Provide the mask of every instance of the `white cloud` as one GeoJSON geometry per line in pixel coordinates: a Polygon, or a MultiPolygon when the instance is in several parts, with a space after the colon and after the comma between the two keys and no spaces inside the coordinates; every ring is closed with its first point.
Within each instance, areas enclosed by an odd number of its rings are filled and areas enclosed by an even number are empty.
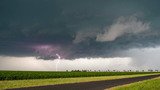
{"type": "Polygon", "coordinates": [[[56,64],[58,62],[58,66],[57,70],[104,70],[104,71],[109,69],[110,70],[120,70],[133,69],[133,67],[130,67],[132,60],[131,58],[98,58],[81,58],[73,60],[71,60],[61,59],[59,62],[58,61],[58,59],[54,60],[38,60],[33,57],[4,57],[0,56],[0,69],[3,70],[31,70],[48,71],[56,70],[56,64]]]}
{"type": "Polygon", "coordinates": [[[108,41],[113,41],[119,37],[120,37],[125,34],[130,34],[128,33],[132,34],[136,34],[147,30],[150,28],[149,23],[143,22],[139,20],[134,16],[129,16],[131,17],[121,17],[107,29],[103,32],[105,33],[98,34],[96,40],[101,42],[108,41]]]}

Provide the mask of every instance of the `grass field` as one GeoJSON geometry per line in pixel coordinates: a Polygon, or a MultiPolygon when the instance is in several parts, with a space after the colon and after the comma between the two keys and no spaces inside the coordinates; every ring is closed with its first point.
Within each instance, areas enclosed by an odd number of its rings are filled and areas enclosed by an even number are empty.
{"type": "Polygon", "coordinates": [[[147,80],[134,83],[120,86],[109,89],[110,90],[160,90],[160,77],[157,78],[148,80],[147,80]]]}
{"type": "Polygon", "coordinates": [[[0,80],[17,80],[32,79],[41,79],[56,78],[63,78],[78,77],[87,77],[102,76],[111,76],[126,75],[142,74],[158,73],[156,72],[52,72],[36,71],[0,71],[0,80]]]}
{"type": "Polygon", "coordinates": [[[136,77],[141,76],[152,75],[150,74],[138,74],[134,75],[128,75],[112,76],[107,76],[91,77],[85,77],[69,78],[61,78],[45,79],[38,79],[22,80],[4,80],[0,81],[0,88],[1,90],[4,89],[14,88],[27,87],[35,86],[48,85],[61,84],[70,83],[83,82],[96,81],[103,80],[107,80],[118,79],[123,78],[136,77]]]}

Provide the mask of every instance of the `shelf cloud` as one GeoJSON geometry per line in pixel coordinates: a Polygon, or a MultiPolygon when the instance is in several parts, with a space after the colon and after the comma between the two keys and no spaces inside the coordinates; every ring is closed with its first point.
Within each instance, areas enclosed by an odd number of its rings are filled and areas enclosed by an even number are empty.
{"type": "MultiPolygon", "coordinates": [[[[55,61],[59,58],[58,55],[64,60],[68,62],[73,61],[75,62],[80,60],[89,62],[91,60],[99,62],[104,62],[98,59],[99,58],[103,59],[107,61],[108,59],[114,63],[115,58],[120,58],[119,62],[127,57],[131,59],[131,61],[136,62],[134,66],[140,65],[149,61],[139,58],[140,57],[150,56],[150,57],[154,56],[152,53],[143,55],[134,53],[135,51],[132,49],[136,49],[136,53],[140,49],[153,48],[156,53],[156,48],[160,46],[160,18],[159,5],[160,1],[156,0],[140,0],[124,0],[120,1],[112,0],[88,0],[82,1],[78,0],[33,0],[0,0],[0,49],[1,65],[6,62],[11,60],[15,61],[15,59],[7,59],[13,57],[19,60],[26,60],[27,57],[31,57],[34,58],[33,61],[37,60],[37,63],[41,61],[45,63],[46,62],[55,61]],[[135,54],[131,56],[127,53],[135,54]]],[[[151,64],[157,66],[158,59],[153,58],[156,60],[151,64]]],[[[150,51],[149,49],[144,52],[150,51]]],[[[158,56],[155,57],[159,58],[158,56]]]]}

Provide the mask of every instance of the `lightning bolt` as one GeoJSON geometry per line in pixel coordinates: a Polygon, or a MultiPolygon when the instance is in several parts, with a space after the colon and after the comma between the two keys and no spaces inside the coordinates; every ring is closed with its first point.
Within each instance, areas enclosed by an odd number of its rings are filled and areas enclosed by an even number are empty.
{"type": "Polygon", "coordinates": [[[58,58],[56,65],[56,71],[58,71],[58,64],[61,58],[59,54],[56,54],[56,55],[58,58]]]}
{"type": "Polygon", "coordinates": [[[61,59],[60,55],[58,54],[55,55],[59,58],[57,59],[61,59]]]}

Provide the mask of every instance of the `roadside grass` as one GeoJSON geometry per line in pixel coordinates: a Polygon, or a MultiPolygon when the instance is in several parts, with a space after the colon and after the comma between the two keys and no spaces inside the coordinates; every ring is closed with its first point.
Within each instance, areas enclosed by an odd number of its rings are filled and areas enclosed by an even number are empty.
{"type": "Polygon", "coordinates": [[[124,78],[129,78],[143,76],[152,75],[154,74],[137,74],[135,75],[128,75],[112,76],[107,76],[91,77],[85,77],[69,78],[61,78],[45,79],[37,79],[21,80],[8,80],[0,81],[0,90],[14,88],[29,87],[38,86],[49,85],[62,84],[71,83],[86,82],[94,81],[107,80],[117,79],[124,78]]]}
{"type": "Polygon", "coordinates": [[[130,84],[119,86],[108,89],[111,90],[160,90],[160,77],[156,78],[148,80],[138,82],[130,84]]]}

